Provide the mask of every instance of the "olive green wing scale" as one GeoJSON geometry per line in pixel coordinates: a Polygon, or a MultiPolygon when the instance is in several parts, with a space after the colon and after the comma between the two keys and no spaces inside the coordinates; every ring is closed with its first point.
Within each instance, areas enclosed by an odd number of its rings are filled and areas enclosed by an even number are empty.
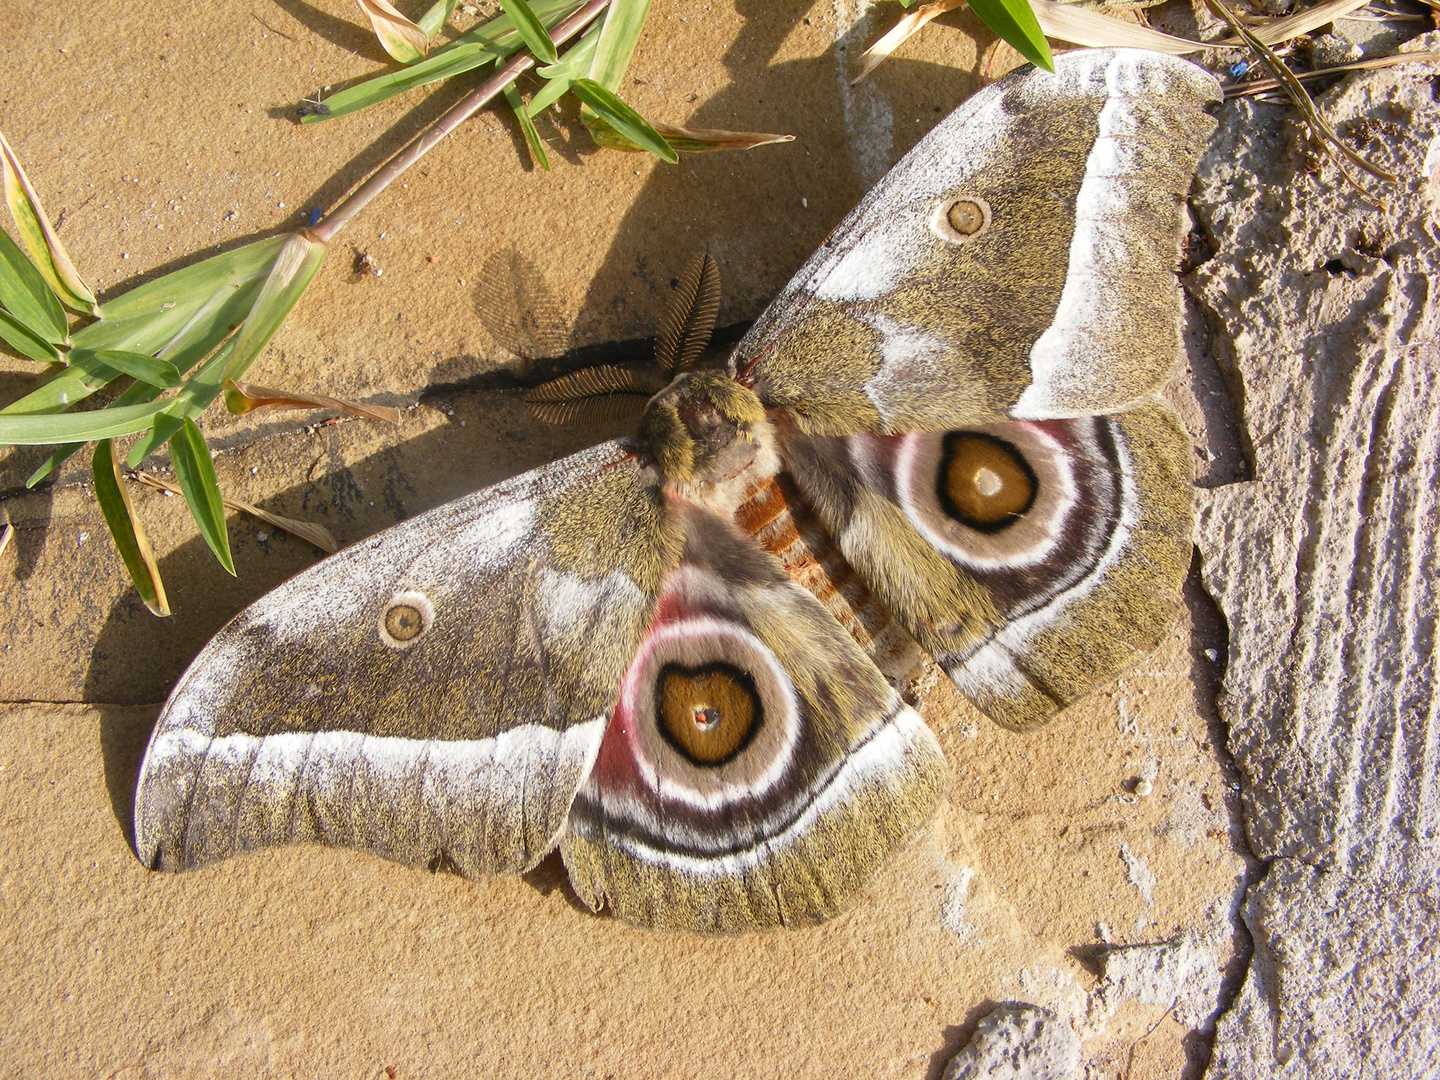
{"type": "Polygon", "coordinates": [[[259,600],[216,635],[182,677],[160,717],[141,769],[136,800],[136,843],[142,862],[161,869],[190,869],[254,848],[305,841],[372,850],[402,863],[452,866],[466,874],[516,872],[530,867],[557,843],[574,795],[594,760],[622,678],[645,632],[661,580],[675,566],[680,546],[657,486],[637,464],[632,447],[613,442],[431,511],[329,557],[259,600]]]}
{"type": "Polygon", "coordinates": [[[1050,419],[1122,411],[1154,391],[1170,371],[1179,350],[1176,269],[1182,200],[1214,120],[1204,111],[1221,96],[1214,77],[1185,60],[1132,50],[1079,50],[1057,58],[1055,75],[1027,67],[973,96],[916,145],[843,221],[747,334],[731,358],[730,371],[806,435],[932,431],[1015,418],[1050,419]]]}

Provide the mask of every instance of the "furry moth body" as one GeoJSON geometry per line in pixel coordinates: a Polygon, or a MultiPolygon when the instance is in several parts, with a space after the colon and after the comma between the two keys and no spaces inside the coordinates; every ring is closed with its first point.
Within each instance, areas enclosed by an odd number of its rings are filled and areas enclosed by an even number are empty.
{"type": "Polygon", "coordinates": [[[647,404],[637,437],[600,446],[417,517],[327,559],[246,609],[197,656],[162,713],[142,766],[136,801],[136,851],[152,868],[185,870],[260,847],[303,841],[366,849],[403,862],[479,874],[522,872],[558,846],[579,896],[638,924],[705,932],[818,922],[842,911],[935,810],[948,782],[937,741],[882,675],[922,646],[996,721],[1019,730],[1038,725],[1154,643],[1168,623],[1190,549],[1188,440],[1154,393],[1178,355],[1178,212],[1220,91],[1209,75],[1177,59],[1122,50],[1068,53],[1054,74],[1019,72],[972,97],[898,164],[795,277],[719,370],[684,370],[647,404]]]}

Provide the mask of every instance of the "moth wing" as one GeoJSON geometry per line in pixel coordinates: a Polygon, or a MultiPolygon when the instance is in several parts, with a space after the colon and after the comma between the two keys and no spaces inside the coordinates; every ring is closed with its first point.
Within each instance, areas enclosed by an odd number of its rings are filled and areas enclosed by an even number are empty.
{"type": "Polygon", "coordinates": [[[794,481],[866,584],[977,705],[1001,725],[1022,730],[1037,726],[1154,646],[1171,624],[1191,554],[1190,442],[1168,408],[1152,401],[1123,414],[1075,419],[1000,423],[947,432],[829,438],[785,437],[785,456],[794,481]]]}
{"type": "Polygon", "coordinates": [[[467,875],[523,871],[552,849],[596,753],[622,678],[648,623],[658,583],[678,556],[678,543],[659,492],[625,444],[609,443],[430,511],[330,557],[258,600],[215,636],[182,677],[159,718],[141,769],[136,802],[136,850],[144,863],[169,871],[198,867],[246,850],[303,841],[370,850],[408,864],[452,867],[467,875]]]}
{"type": "Polygon", "coordinates": [[[859,896],[874,872],[928,820],[949,782],[942,754],[928,727],[898,696],[852,639],[811,594],[789,580],[776,560],[716,515],[682,506],[683,560],[662,586],[652,624],[628,672],[594,766],[574,802],[561,850],[576,892],[595,910],[605,905],[629,921],[660,928],[710,932],[818,922],[841,912],[859,896]]]}
{"type": "Polygon", "coordinates": [[[1124,49],[1076,51],[1056,58],[1056,74],[1026,68],[975,94],[915,146],[862,201],[796,275],[736,348],[729,369],[803,432],[816,436],[946,429],[1013,418],[1056,418],[1121,411],[1158,388],[1179,354],[1179,298],[1175,279],[1183,198],[1214,120],[1203,110],[1221,97],[1217,81],[1198,67],[1175,57],[1124,49]]]}

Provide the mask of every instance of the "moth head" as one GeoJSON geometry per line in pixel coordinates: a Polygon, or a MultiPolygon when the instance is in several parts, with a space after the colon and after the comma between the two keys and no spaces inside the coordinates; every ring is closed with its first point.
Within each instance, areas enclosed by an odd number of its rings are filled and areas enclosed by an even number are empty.
{"type": "Polygon", "coordinates": [[[767,423],[764,407],[754,393],[719,371],[684,372],[649,402],[641,422],[640,436],[647,441],[659,468],[669,480],[681,482],[730,476],[746,470],[756,457],[755,431],[767,423]]]}

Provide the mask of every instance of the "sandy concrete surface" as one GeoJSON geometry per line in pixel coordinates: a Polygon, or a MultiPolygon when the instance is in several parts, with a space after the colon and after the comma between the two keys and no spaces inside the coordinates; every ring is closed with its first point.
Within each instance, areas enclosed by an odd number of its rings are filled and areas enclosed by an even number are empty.
{"type": "MultiPolygon", "coordinates": [[[[180,500],[136,489],[176,612],[157,622],[129,589],[79,465],[43,493],[16,493],[39,453],[0,453],[1,506],[18,533],[0,562],[0,941],[9,983],[0,1008],[0,1062],[16,1075],[107,1077],[276,1076],[772,1076],[934,1077],[995,1003],[1020,999],[1050,1008],[1079,1034],[1093,1076],[1198,1076],[1214,1019],[1241,970],[1233,921],[1245,880],[1237,796],[1213,702],[1226,646],[1223,622],[1196,585],[1163,647],[1123,678],[1033,737],[999,731],[935,678],[920,705],[943,745],[954,778],[948,805],[849,915],[816,929],[712,940],[640,932],[579,909],[554,862],[519,880],[473,882],[406,870],[365,855],[316,849],[277,850],[175,878],[144,871],[128,847],[134,772],[161,699],[206,638],[244,604],[319,557],[313,548],[243,516],[229,519],[239,578],[227,578],[196,538],[180,500]]],[[[529,170],[514,124],[502,112],[479,115],[356,221],[251,377],[254,381],[405,406],[401,427],[206,414],[227,494],[329,526],[343,543],[597,439],[539,428],[502,384],[563,353],[651,335],[672,279],[701,245],[719,258],[726,283],[721,324],[748,321],[877,177],[1003,59],[974,21],[948,16],[857,88],[847,87],[851,57],[899,14],[898,5],[656,2],[625,96],[650,118],[699,126],[794,132],[793,144],[660,166],[643,157],[591,150],[570,106],[541,125],[555,149],[552,174],[529,170]],[[353,253],[367,251],[384,275],[352,275],[353,253]]],[[[441,106],[422,91],[365,114],[301,129],[290,120],[297,100],[383,66],[356,8],[336,0],[241,0],[224,6],[99,0],[83,10],[16,4],[0,10],[0,126],[23,159],[80,267],[100,289],[125,288],[205,252],[267,234],[336,199],[441,106]]],[[[0,356],[0,401],[20,394],[35,366],[0,356]]]]}

